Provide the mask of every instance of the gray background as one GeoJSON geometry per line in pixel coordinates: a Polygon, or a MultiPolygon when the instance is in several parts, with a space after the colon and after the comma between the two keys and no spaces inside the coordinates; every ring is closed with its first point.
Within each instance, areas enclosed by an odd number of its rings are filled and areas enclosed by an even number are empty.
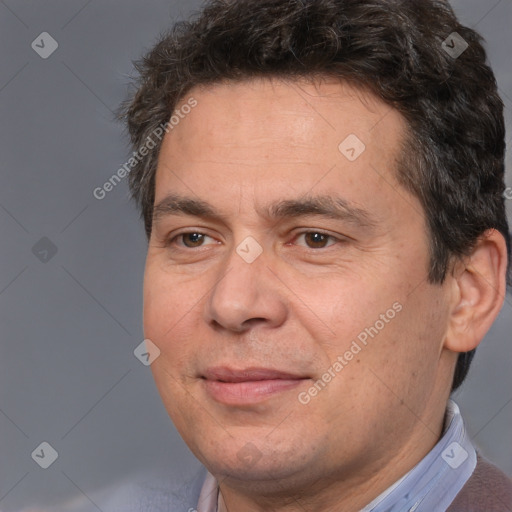
{"type": "MultiPolygon", "coordinates": [[[[110,510],[104,490],[127,478],[137,478],[151,470],[170,477],[198,467],[169,420],[153,384],[150,370],[134,358],[133,351],[142,340],[142,287],[145,246],[143,230],[124,181],[100,202],[91,195],[94,188],[102,185],[127,159],[129,150],[120,125],[114,121],[113,112],[125,96],[133,61],[154,43],[159,32],[197,6],[199,2],[114,0],[1,0],[0,5],[0,165],[2,180],[0,191],[0,234],[1,238],[0,303],[2,334],[0,349],[0,511],[7,512],[34,505],[50,505],[75,496],[105,512],[110,510]],[[51,467],[43,471],[31,458],[31,452],[43,441],[49,442],[60,455],[51,467]],[[30,46],[43,31],[49,32],[60,46],[48,59],[42,59],[30,46]],[[57,247],[57,252],[45,262],[31,249],[45,236],[57,247]]],[[[467,383],[456,396],[476,445],[508,474],[512,476],[512,349],[512,297],[509,293],[501,315],[480,347],[467,383]]],[[[506,108],[509,145],[512,132],[512,74],[510,64],[512,45],[512,0],[460,0],[453,3],[463,23],[477,28],[484,35],[506,108]]],[[[512,185],[510,152],[508,156],[508,186],[512,185]]]]}

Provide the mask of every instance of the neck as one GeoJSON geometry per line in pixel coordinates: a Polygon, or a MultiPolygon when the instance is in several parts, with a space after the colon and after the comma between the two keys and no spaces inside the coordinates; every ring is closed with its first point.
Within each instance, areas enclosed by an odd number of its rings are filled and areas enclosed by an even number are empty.
{"type": "Polygon", "coordinates": [[[269,510],[276,512],[336,512],[340,510],[347,512],[358,512],[408,472],[429,453],[441,437],[444,420],[444,407],[435,417],[418,419],[406,442],[399,440],[399,449],[395,446],[390,446],[390,457],[373,461],[362,470],[356,472],[349,470],[317,473],[317,480],[312,484],[311,470],[307,475],[294,475],[291,479],[277,481],[271,478],[265,482],[241,482],[231,478],[223,479],[220,484],[219,505],[219,512],[265,512],[269,510]]]}

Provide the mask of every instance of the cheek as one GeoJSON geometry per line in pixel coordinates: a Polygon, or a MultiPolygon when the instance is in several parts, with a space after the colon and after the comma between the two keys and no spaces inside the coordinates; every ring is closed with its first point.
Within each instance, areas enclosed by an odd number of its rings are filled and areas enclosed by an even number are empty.
{"type": "Polygon", "coordinates": [[[362,368],[368,365],[376,370],[392,382],[410,379],[412,372],[418,369],[417,374],[430,379],[441,350],[447,323],[446,309],[438,290],[426,284],[421,285],[411,292],[403,280],[393,282],[390,278],[386,283],[376,280],[354,283],[326,284],[322,294],[316,293],[311,299],[311,307],[327,324],[331,333],[320,342],[332,361],[349,351],[348,357],[352,360],[360,360],[363,364],[362,368]],[[330,301],[322,300],[322,296],[331,297],[330,301]]]}
{"type": "Polygon", "coordinates": [[[401,309],[400,293],[393,293],[392,286],[378,286],[378,281],[366,282],[362,280],[352,281],[346,280],[335,282],[331,279],[321,291],[318,287],[314,295],[308,297],[308,304],[329,328],[332,341],[336,340],[338,350],[346,350],[353,340],[360,340],[363,344],[365,340],[371,340],[375,336],[379,336],[389,330],[389,325],[398,322],[402,313],[396,309],[401,309]],[[385,319],[380,319],[382,314],[385,319]]]}
{"type": "Polygon", "coordinates": [[[193,286],[182,286],[169,275],[160,271],[156,265],[147,266],[144,278],[143,301],[143,315],[144,333],[146,337],[164,342],[172,336],[172,332],[189,316],[194,314],[194,304],[198,302],[199,293],[194,294],[191,290],[195,290],[193,286]]]}
{"type": "Polygon", "coordinates": [[[169,392],[174,388],[174,379],[179,379],[183,371],[184,361],[186,362],[189,343],[180,335],[179,328],[183,331],[183,325],[177,323],[181,312],[177,310],[176,304],[169,295],[153,288],[150,293],[145,294],[143,318],[144,328],[144,337],[151,340],[160,350],[160,356],[150,365],[159,389],[169,392]]]}
{"type": "Polygon", "coordinates": [[[403,310],[386,326],[375,340],[377,343],[368,351],[369,363],[386,384],[403,398],[414,408],[414,404],[422,404],[430,392],[435,383],[446,325],[447,316],[446,309],[425,290],[418,290],[416,294],[402,299],[403,310]]]}
{"type": "Polygon", "coordinates": [[[167,392],[174,395],[180,391],[171,386],[174,378],[183,384],[195,374],[194,362],[197,358],[198,336],[198,329],[201,319],[201,299],[204,295],[204,291],[198,288],[198,283],[182,282],[176,277],[161,271],[158,265],[148,265],[144,278],[144,292],[143,314],[144,336],[152,341],[160,350],[160,356],[151,366],[155,378],[162,388],[171,387],[167,392]]]}

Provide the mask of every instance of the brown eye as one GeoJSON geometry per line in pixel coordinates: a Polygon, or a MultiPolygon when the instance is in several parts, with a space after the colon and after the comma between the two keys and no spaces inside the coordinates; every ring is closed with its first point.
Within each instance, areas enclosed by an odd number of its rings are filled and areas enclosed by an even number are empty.
{"type": "Polygon", "coordinates": [[[180,239],[181,237],[185,246],[190,248],[197,247],[201,246],[203,241],[204,241],[205,235],[204,235],[200,233],[185,233],[179,236],[180,239]]]}
{"type": "Polygon", "coordinates": [[[307,232],[303,233],[307,246],[310,248],[318,249],[319,248],[324,248],[328,246],[329,239],[333,238],[332,236],[319,232],[307,232]]]}

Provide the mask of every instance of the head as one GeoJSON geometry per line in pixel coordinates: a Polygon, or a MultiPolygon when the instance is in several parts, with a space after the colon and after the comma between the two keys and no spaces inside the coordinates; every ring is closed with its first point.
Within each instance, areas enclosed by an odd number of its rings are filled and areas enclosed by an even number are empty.
{"type": "Polygon", "coordinates": [[[152,141],[152,149],[135,160],[129,179],[132,193],[141,209],[149,242],[144,299],[145,333],[163,353],[152,365],[158,388],[176,426],[198,458],[221,472],[234,469],[244,449],[267,455],[263,470],[291,479],[288,460],[300,474],[301,464],[341,474],[386,458],[379,445],[399,445],[404,438],[413,440],[418,424],[440,425],[440,410],[432,405],[459,387],[465,378],[476,346],[500,310],[509,269],[510,241],[504,203],[504,133],[503,106],[478,33],[459,24],[447,2],[435,0],[314,0],[211,1],[194,21],[179,24],[139,62],[140,86],[124,111],[135,150],[152,141]],[[239,367],[284,366],[303,378],[290,389],[251,404],[220,403],[205,385],[211,366],[228,365],[239,367]],[[454,43],[454,31],[468,44],[456,58],[442,42],[454,43]],[[332,450],[333,435],[346,436],[352,441],[332,450]],[[283,395],[301,397],[305,403],[281,401],[283,395]],[[344,468],[336,467],[325,460],[344,460],[344,468]],[[212,432],[210,441],[201,439],[201,429],[212,432]]]}

